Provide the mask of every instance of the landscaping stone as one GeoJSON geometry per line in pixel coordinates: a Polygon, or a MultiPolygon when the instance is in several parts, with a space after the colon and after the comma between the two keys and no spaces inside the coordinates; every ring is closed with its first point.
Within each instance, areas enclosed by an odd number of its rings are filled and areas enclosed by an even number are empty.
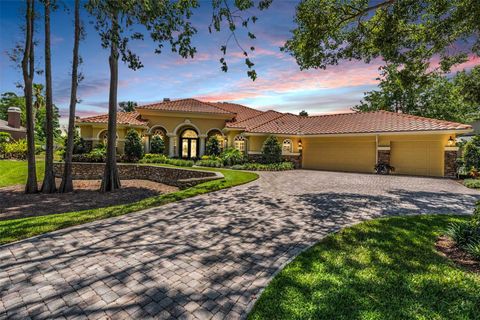
{"type": "Polygon", "coordinates": [[[391,215],[471,213],[475,202],[480,199],[480,192],[469,189],[454,181],[443,179],[296,170],[281,172],[260,172],[260,179],[245,185],[206,194],[163,206],[65,229],[0,247],[0,318],[21,319],[30,317],[37,319],[75,317],[96,319],[102,317],[116,319],[116,315],[137,319],[159,318],[212,319],[243,319],[272,277],[287,263],[302,251],[333,232],[364,220],[391,215]]]}

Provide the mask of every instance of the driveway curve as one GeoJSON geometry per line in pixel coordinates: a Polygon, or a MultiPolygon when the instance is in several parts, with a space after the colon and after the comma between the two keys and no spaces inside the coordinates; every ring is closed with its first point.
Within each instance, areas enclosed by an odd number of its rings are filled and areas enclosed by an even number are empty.
{"type": "Polygon", "coordinates": [[[382,216],[436,213],[470,214],[475,201],[480,199],[480,193],[466,188],[454,181],[442,179],[295,170],[287,172],[265,172],[260,174],[261,178],[249,184],[196,197],[163,206],[58,231],[0,247],[0,318],[21,319],[29,317],[39,319],[87,318],[125,319],[136,318],[227,319],[244,318],[261,291],[276,272],[300,252],[334,231],[361,221],[382,216]]]}

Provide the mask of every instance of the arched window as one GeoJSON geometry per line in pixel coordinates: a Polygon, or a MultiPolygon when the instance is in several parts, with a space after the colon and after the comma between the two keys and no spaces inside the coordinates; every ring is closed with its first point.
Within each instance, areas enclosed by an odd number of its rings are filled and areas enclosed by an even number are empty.
{"type": "Polygon", "coordinates": [[[106,145],[108,138],[108,132],[107,130],[103,130],[99,135],[99,139],[102,143],[106,145]]]}
{"type": "Polygon", "coordinates": [[[246,142],[244,137],[239,135],[237,135],[234,139],[234,148],[242,152],[245,152],[246,142]]]}
{"type": "Polygon", "coordinates": [[[188,129],[182,132],[182,136],[180,137],[185,138],[198,138],[198,136],[196,132],[197,131],[195,131],[191,129],[188,129]]]}
{"type": "Polygon", "coordinates": [[[152,136],[159,136],[163,139],[161,140],[165,140],[165,133],[163,129],[155,129],[154,131],[153,129],[152,136]]]}
{"type": "Polygon", "coordinates": [[[282,148],[282,152],[285,153],[292,153],[293,151],[293,144],[291,140],[290,139],[287,139],[283,140],[282,148]]]}
{"type": "Polygon", "coordinates": [[[224,137],[221,133],[220,131],[216,130],[212,130],[208,132],[208,137],[207,142],[211,137],[215,137],[219,143],[220,150],[223,150],[225,146],[225,142],[226,142],[224,137]]]}

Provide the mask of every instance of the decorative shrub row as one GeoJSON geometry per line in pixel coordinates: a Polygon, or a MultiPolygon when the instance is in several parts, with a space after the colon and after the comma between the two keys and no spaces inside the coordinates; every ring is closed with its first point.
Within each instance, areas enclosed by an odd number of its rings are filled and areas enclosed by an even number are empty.
{"type": "Polygon", "coordinates": [[[15,159],[22,160],[26,159],[27,153],[27,144],[25,139],[21,139],[17,141],[14,141],[9,133],[0,132],[0,157],[6,159],[15,159]]]}
{"type": "Polygon", "coordinates": [[[478,179],[465,179],[464,181],[464,185],[469,188],[479,189],[480,187],[480,180],[478,179]]]}
{"type": "Polygon", "coordinates": [[[194,161],[190,160],[178,159],[171,159],[161,154],[145,154],[143,158],[138,162],[143,163],[149,163],[168,164],[178,166],[187,167],[191,167],[194,165],[194,161]]]}
{"type": "Polygon", "coordinates": [[[282,162],[280,163],[272,163],[268,164],[254,163],[247,163],[240,165],[235,165],[230,168],[234,169],[241,170],[264,171],[280,171],[293,170],[295,165],[291,162],[282,162]]]}

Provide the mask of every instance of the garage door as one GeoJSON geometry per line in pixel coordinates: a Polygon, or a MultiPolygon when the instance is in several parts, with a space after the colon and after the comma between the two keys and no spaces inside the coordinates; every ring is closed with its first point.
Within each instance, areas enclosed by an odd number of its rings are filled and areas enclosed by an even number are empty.
{"type": "Polygon", "coordinates": [[[365,172],[371,173],[374,169],[376,157],[375,156],[375,142],[355,142],[310,142],[305,144],[305,148],[303,150],[303,167],[307,169],[312,169],[336,171],[365,172]]]}
{"type": "Polygon", "coordinates": [[[403,141],[399,142],[391,141],[391,158],[390,163],[395,169],[396,174],[420,175],[429,176],[443,176],[443,150],[441,142],[429,141],[403,141]]]}

